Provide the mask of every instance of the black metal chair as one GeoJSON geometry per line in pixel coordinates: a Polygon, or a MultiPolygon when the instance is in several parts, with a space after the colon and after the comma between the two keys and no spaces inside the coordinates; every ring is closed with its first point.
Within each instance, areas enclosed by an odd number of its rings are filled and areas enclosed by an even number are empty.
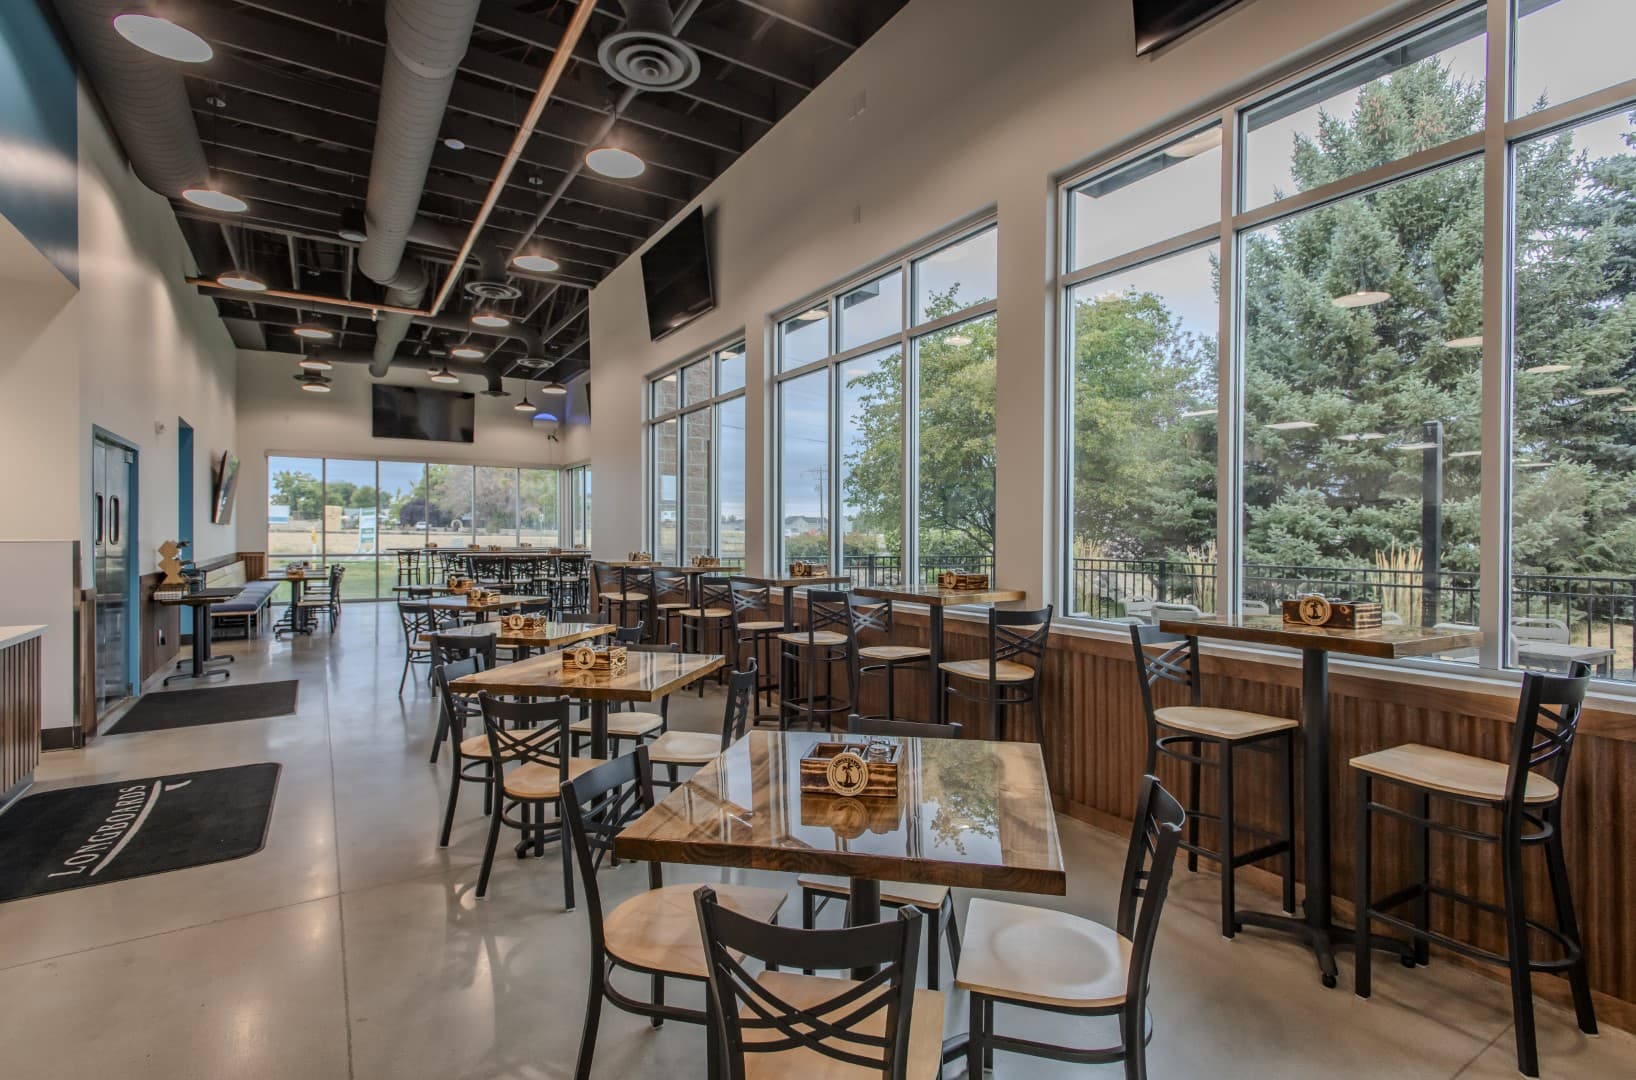
{"type": "Polygon", "coordinates": [[[409,586],[420,585],[424,583],[422,572],[422,552],[417,549],[401,549],[396,552],[396,584],[400,586],[409,586]]]}
{"type": "Polygon", "coordinates": [[[648,748],[651,764],[665,766],[667,775],[666,786],[673,788],[679,784],[678,767],[701,767],[713,760],[745,734],[757,689],[758,675],[756,661],[753,657],[744,671],[735,671],[730,677],[721,733],[667,730],[657,736],[648,748]]]}
{"type": "MultiPolygon", "coordinates": [[[[878,671],[885,677],[885,720],[895,720],[895,689],[897,672],[902,669],[929,671],[931,653],[928,647],[912,645],[892,644],[889,640],[879,644],[858,646],[860,692],[861,698],[863,679],[878,671]]],[[[889,598],[878,603],[853,605],[857,632],[879,631],[889,639],[893,629],[893,603],[889,598]]]]}
{"type": "MultiPolygon", "coordinates": [[[[940,988],[940,954],[943,932],[947,931],[950,960],[958,966],[960,951],[960,938],[951,889],[947,886],[908,882],[880,882],[880,903],[885,907],[917,909],[928,921],[927,942],[927,986],[940,988]]],[[[960,739],[962,731],[961,725],[884,720],[854,715],[848,719],[847,734],[868,737],[960,739]]],[[[803,874],[796,878],[801,891],[803,927],[812,929],[817,916],[830,899],[850,901],[850,885],[846,878],[803,874]]]]}
{"type": "Polygon", "coordinates": [[[1539,1076],[1531,976],[1536,971],[1566,974],[1581,1031],[1595,1035],[1597,1027],[1584,950],[1573,903],[1561,831],[1563,801],[1571,753],[1590,676],[1589,665],[1574,661],[1568,675],[1524,674],[1509,761],[1504,763],[1417,744],[1402,745],[1350,759],[1356,774],[1356,994],[1368,998],[1372,989],[1372,950],[1384,943],[1371,932],[1376,922],[1407,934],[1411,944],[1403,960],[1405,967],[1428,963],[1430,942],[1469,958],[1508,967],[1510,973],[1518,1070],[1528,1077],[1539,1076]],[[1452,839],[1497,847],[1505,902],[1494,904],[1430,881],[1429,838],[1434,831],[1452,839]],[[1406,821],[1412,830],[1412,883],[1382,898],[1372,895],[1373,822],[1377,816],[1406,821]],[[1430,927],[1430,901],[1434,898],[1504,919],[1507,945],[1504,954],[1481,949],[1430,927]],[[1554,927],[1527,915],[1523,855],[1531,847],[1543,852],[1555,917],[1554,927]],[[1489,831],[1433,817],[1432,800],[1499,821],[1498,831],[1489,831]],[[1407,811],[1375,800],[1376,782],[1408,789],[1412,805],[1407,811]],[[1531,954],[1530,934],[1542,935],[1559,955],[1537,960],[1531,954]],[[1407,914],[1395,913],[1405,905],[1413,905],[1407,914]]]}
{"type": "Polygon", "coordinates": [[[672,635],[672,623],[679,618],[681,612],[693,606],[690,598],[691,590],[689,578],[685,575],[665,570],[656,570],[653,575],[654,589],[652,608],[655,626],[654,640],[663,644],[681,640],[680,634],[672,635]]]}
{"type": "MultiPolygon", "coordinates": [[[[734,651],[729,646],[732,635],[733,597],[731,580],[725,576],[710,575],[701,577],[697,586],[698,606],[690,606],[678,612],[681,644],[685,650],[696,653],[718,653],[732,658],[734,651]]],[[[700,679],[697,684],[697,695],[703,696],[704,682],[700,679]]]]}
{"type": "Polygon", "coordinates": [[[651,570],[636,568],[615,568],[606,563],[592,563],[591,570],[597,596],[598,608],[608,621],[617,626],[626,625],[633,615],[638,622],[648,622],[648,609],[653,593],[653,574],[651,570]]]}
{"type": "MultiPolygon", "coordinates": [[[[434,687],[438,687],[437,673],[442,665],[473,656],[478,662],[475,670],[492,670],[498,663],[496,637],[492,635],[447,634],[440,631],[448,628],[451,617],[438,612],[434,617],[434,632],[427,637],[434,687]]],[[[449,707],[450,702],[460,705],[466,718],[480,717],[480,709],[474,697],[463,695],[444,695],[439,688],[440,700],[439,720],[429,759],[430,763],[436,764],[443,741],[450,735],[453,714],[449,707]]]]}
{"type": "Polygon", "coordinates": [[[914,909],[901,909],[896,920],[837,930],[789,929],[747,918],[723,906],[717,890],[705,885],[694,893],[697,918],[709,963],[712,1075],[737,1080],[764,1077],[880,1077],[895,1080],[927,1080],[940,1074],[944,1001],[941,992],[915,989],[914,972],[922,921],[914,909]],[[877,966],[874,974],[863,980],[805,975],[775,969],[785,966],[834,970],[877,966]],[[768,969],[754,975],[743,965],[744,956],[762,961],[768,969]]]}
{"type": "Polygon", "coordinates": [[[423,600],[399,601],[398,608],[405,647],[405,659],[398,692],[400,698],[408,676],[414,665],[426,665],[430,679],[431,647],[425,638],[435,627],[435,610],[423,600]]]}
{"type": "Polygon", "coordinates": [[[1293,741],[1300,724],[1294,719],[1203,705],[1199,639],[1162,631],[1156,626],[1132,625],[1130,629],[1147,729],[1147,772],[1155,773],[1161,755],[1186,765],[1188,834],[1181,846],[1188,854],[1188,869],[1196,872],[1200,855],[1221,865],[1220,919],[1223,937],[1232,938],[1243,925],[1235,903],[1236,869],[1273,856],[1281,856],[1283,911],[1295,912],[1295,778],[1293,764],[1293,741]],[[1282,807],[1282,828],[1276,831],[1240,822],[1235,811],[1235,772],[1237,751],[1251,750],[1274,755],[1282,807]],[[1201,774],[1204,767],[1219,769],[1217,812],[1206,812],[1201,805],[1201,774]],[[1188,690],[1188,705],[1157,707],[1154,688],[1162,682],[1183,686],[1188,690]],[[1219,851],[1199,843],[1199,820],[1217,822],[1219,851]],[[1239,850],[1236,839],[1242,832],[1268,841],[1248,850],[1239,850]],[[1164,646],[1162,653],[1150,651],[1153,646],[1164,646]],[[1204,752],[1213,747],[1213,758],[1204,752]]]}
{"type": "Polygon", "coordinates": [[[732,663],[741,669],[744,649],[748,647],[755,665],[762,674],[755,691],[770,706],[773,693],[778,690],[777,636],[785,630],[783,620],[772,618],[771,587],[755,585],[737,578],[730,578],[732,663]]]}
{"type": "MultiPolygon", "coordinates": [[[[440,653],[434,653],[433,677],[439,700],[440,716],[439,744],[448,735],[452,760],[449,790],[439,840],[439,847],[448,847],[460,791],[463,784],[473,783],[482,785],[484,814],[492,813],[492,760],[486,733],[467,734],[467,722],[481,719],[481,706],[476,702],[453,693],[449,686],[454,680],[481,670],[479,655],[446,661],[440,653]]],[[[437,754],[434,746],[433,762],[437,754]]]]}
{"type": "Polygon", "coordinates": [[[939,701],[951,696],[976,702],[988,711],[987,739],[1003,739],[1002,710],[1032,705],[1036,739],[1045,753],[1042,707],[1038,684],[1043,665],[1054,605],[1028,612],[988,608],[987,651],[983,658],[941,662],[938,669],[939,701]],[[979,686],[977,693],[965,692],[948,682],[953,677],[979,686]]]}
{"type": "Polygon", "coordinates": [[[778,635],[780,650],[780,727],[787,730],[793,723],[802,723],[810,730],[821,721],[826,730],[832,729],[834,719],[856,713],[857,661],[854,613],[849,594],[843,591],[811,590],[806,595],[806,629],[778,635]],[[844,694],[835,693],[835,667],[842,667],[844,694]],[[823,674],[823,692],[818,691],[819,671],[823,674]],[[788,685],[792,675],[799,685],[788,685]]]}
{"type": "MultiPolygon", "coordinates": [[[[628,702],[622,709],[617,703],[611,704],[607,718],[607,735],[610,754],[617,757],[621,741],[637,743],[661,736],[668,731],[668,713],[669,701],[667,697],[660,700],[658,711],[636,709],[628,702]]],[[[617,629],[614,641],[625,646],[630,652],[665,653],[679,653],[679,644],[649,645],[641,642],[642,626],[617,629]]],[[[592,722],[583,710],[580,716],[569,727],[573,754],[579,754],[592,735],[592,722]]]]}
{"type": "Polygon", "coordinates": [[[529,846],[542,857],[546,841],[561,840],[565,910],[573,911],[575,903],[566,821],[561,812],[561,787],[573,777],[592,770],[600,763],[596,759],[572,758],[566,751],[567,702],[562,700],[519,702],[503,701],[484,692],[479,695],[489,752],[492,811],[484,857],[475,896],[485,897],[501,825],[517,829],[522,835],[519,858],[529,846]],[[546,809],[555,811],[551,820],[545,818],[546,809]],[[508,809],[522,816],[508,816],[508,809]]]}
{"type": "MultiPolygon", "coordinates": [[[[704,946],[698,930],[693,884],[664,885],[661,864],[648,863],[649,886],[605,913],[596,877],[603,861],[612,851],[616,835],[655,804],[646,746],[639,746],[631,753],[602,763],[563,785],[562,802],[589,910],[591,956],[589,993],[575,1075],[577,1080],[590,1080],[603,1001],[632,1014],[648,1017],[656,1028],[666,1020],[708,1024],[708,1012],[665,1003],[666,979],[704,984],[708,977],[704,946]],[[635,999],[613,985],[611,977],[617,968],[651,977],[649,1000],[635,999]]],[[[725,904],[746,917],[771,922],[786,899],[783,890],[722,884],[718,889],[725,904]]]]}
{"type": "Polygon", "coordinates": [[[956,972],[956,987],[969,991],[970,1029],[967,1057],[969,1076],[978,1078],[997,1050],[1084,1064],[1123,1062],[1126,1078],[1146,1078],[1146,1046],[1153,1033],[1147,1006],[1151,960],[1186,812],[1151,774],[1142,781],[1124,869],[1116,924],[1113,928],[1069,913],[977,897],[967,906],[965,946],[956,972]],[[997,1033],[994,1018],[995,1003],[1078,1016],[1117,1016],[1120,1036],[1118,1044],[1093,1049],[1061,1046],[997,1033]],[[1042,950],[1036,962],[1031,960],[1028,949],[1042,950]]]}

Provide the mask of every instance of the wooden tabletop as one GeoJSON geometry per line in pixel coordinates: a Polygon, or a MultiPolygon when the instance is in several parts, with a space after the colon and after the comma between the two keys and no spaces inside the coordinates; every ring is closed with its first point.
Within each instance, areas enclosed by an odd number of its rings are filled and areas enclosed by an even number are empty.
{"type": "Polygon", "coordinates": [[[450,688],[471,695],[483,690],[500,695],[567,696],[585,700],[622,701],[652,703],[723,667],[725,660],[721,655],[633,652],[628,653],[626,672],[617,675],[604,671],[583,671],[570,665],[565,670],[563,653],[553,653],[458,678],[450,688]]]}
{"type": "MultiPolygon", "coordinates": [[[[491,622],[434,631],[436,636],[444,638],[462,638],[495,637],[499,645],[512,646],[518,645],[542,648],[571,644],[613,634],[617,628],[611,624],[596,624],[548,622],[541,630],[511,630],[504,628],[500,622],[491,622]]],[[[434,634],[422,634],[422,640],[426,640],[434,634]]]]}
{"type": "Polygon", "coordinates": [[[619,835],[615,850],[620,857],[641,860],[742,867],[1058,895],[1065,894],[1066,876],[1040,750],[1036,744],[971,740],[902,739],[899,798],[888,800],[848,799],[799,791],[799,760],[814,743],[836,738],[828,734],[753,730],[619,835]]]}
{"type": "Polygon", "coordinates": [[[1284,623],[1281,615],[1209,616],[1192,620],[1162,619],[1159,624],[1163,631],[1185,635],[1325,651],[1388,659],[1435,654],[1480,645],[1482,638],[1481,632],[1440,630],[1408,625],[1389,625],[1367,630],[1336,629],[1284,623]]]}
{"type": "Polygon", "coordinates": [[[546,603],[549,598],[538,596],[510,595],[502,595],[478,604],[472,604],[466,595],[427,598],[424,602],[434,609],[443,610],[493,611],[499,609],[529,603],[546,603]]]}
{"type": "Polygon", "coordinates": [[[1027,600],[1026,591],[997,589],[969,590],[946,589],[935,585],[906,585],[883,587],[862,587],[852,590],[856,594],[865,598],[889,599],[895,602],[921,603],[931,606],[954,606],[970,604],[987,604],[1027,600]]]}
{"type": "Polygon", "coordinates": [[[804,577],[780,577],[748,576],[728,571],[729,575],[751,585],[784,589],[814,586],[849,584],[851,580],[849,576],[839,575],[804,577]]]}

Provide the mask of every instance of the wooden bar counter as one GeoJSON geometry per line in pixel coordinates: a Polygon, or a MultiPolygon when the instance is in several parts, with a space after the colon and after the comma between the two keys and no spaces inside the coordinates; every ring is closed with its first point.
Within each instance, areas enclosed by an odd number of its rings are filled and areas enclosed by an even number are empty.
{"type": "Polygon", "coordinates": [[[41,641],[45,626],[0,626],[0,808],[30,785],[40,755],[42,710],[41,641]]]}

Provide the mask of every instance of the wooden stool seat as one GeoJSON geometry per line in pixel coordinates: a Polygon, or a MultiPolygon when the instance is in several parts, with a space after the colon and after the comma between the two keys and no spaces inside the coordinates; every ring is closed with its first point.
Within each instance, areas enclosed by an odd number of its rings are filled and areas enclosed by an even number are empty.
{"type": "Polygon", "coordinates": [[[743,632],[764,633],[783,629],[783,623],[779,620],[743,620],[738,623],[738,629],[743,632]]]}
{"type": "Polygon", "coordinates": [[[917,646],[897,645],[874,645],[859,647],[858,654],[861,660],[873,660],[891,662],[901,662],[920,659],[930,659],[930,648],[917,646]]]}
{"type": "MultiPolygon", "coordinates": [[[[883,903],[899,906],[912,906],[924,911],[934,913],[940,910],[950,891],[947,886],[881,881],[880,894],[883,903]]],[[[799,887],[837,898],[848,898],[850,894],[850,883],[846,878],[821,875],[798,875],[797,880],[799,887]]]]}
{"type": "Polygon", "coordinates": [[[1155,718],[1160,725],[1177,730],[1229,741],[1258,737],[1274,732],[1298,728],[1300,723],[1296,720],[1231,709],[1200,706],[1175,706],[1155,709],[1155,718]]]}
{"type": "Polygon", "coordinates": [[[621,603],[639,603],[647,601],[648,594],[640,592],[630,591],[624,592],[613,591],[599,594],[601,599],[606,602],[621,603]]]}
{"type": "Polygon", "coordinates": [[[785,643],[797,645],[812,645],[820,647],[831,647],[845,645],[848,641],[847,634],[831,631],[818,631],[811,634],[800,632],[783,633],[778,635],[778,640],[785,643]]]}
{"type": "MultiPolygon", "coordinates": [[[[663,726],[664,719],[660,713],[643,711],[625,712],[609,712],[607,719],[607,733],[610,738],[640,738],[663,726]]],[[[589,719],[573,721],[569,726],[570,733],[576,735],[591,735],[592,725],[589,719]]]]}
{"type": "Polygon", "coordinates": [[[717,607],[700,608],[687,606],[680,610],[680,615],[686,618],[727,619],[733,614],[729,608],[717,607]]]}
{"type": "Polygon", "coordinates": [[[719,734],[710,732],[667,731],[649,745],[649,756],[652,763],[670,765],[704,765],[715,759],[721,753],[721,738],[719,734]]]}
{"type": "MultiPolygon", "coordinates": [[[[708,975],[694,894],[699,887],[697,883],[681,883],[643,891],[619,904],[604,920],[604,936],[607,952],[626,966],[702,980],[708,975]]],[[[713,884],[721,905],[742,915],[762,921],[771,921],[787,898],[783,890],[727,884],[713,884]]]]}
{"type": "Polygon", "coordinates": [[[998,999],[1074,1009],[1106,1008],[1125,1002],[1133,943],[1108,926],[1069,913],[975,897],[968,907],[962,953],[956,969],[956,987],[998,999]]]}
{"type": "MultiPolygon", "coordinates": [[[[560,781],[557,769],[532,762],[527,762],[506,773],[504,780],[504,792],[508,797],[525,800],[552,800],[558,798],[560,793],[560,781]]],[[[602,764],[602,760],[575,757],[568,760],[568,772],[570,780],[602,764]]]]}
{"type": "MultiPolygon", "coordinates": [[[[990,681],[990,663],[986,658],[943,662],[939,666],[940,670],[950,675],[983,682],[990,681]]],[[[1027,665],[1008,660],[1002,660],[995,666],[995,679],[1001,683],[1016,683],[1027,682],[1035,678],[1037,671],[1027,665]]]]}
{"type": "MultiPolygon", "coordinates": [[[[1350,759],[1351,767],[1401,783],[1457,796],[1499,803],[1506,798],[1508,764],[1419,744],[1405,744],[1350,759]]],[[[1561,794],[1558,785],[1546,776],[1530,772],[1524,791],[1524,802],[1528,804],[1551,803],[1561,794]]]]}
{"type": "Polygon", "coordinates": [[[689,607],[688,603],[672,601],[668,602],[659,603],[655,605],[656,610],[667,612],[679,611],[689,607]]]}
{"type": "MultiPolygon", "coordinates": [[[[811,1048],[798,1046],[782,1052],[746,1053],[744,1080],[878,1080],[880,1070],[862,1067],[822,1055],[811,1048]]],[[[942,1053],[942,1033],[945,1005],[943,992],[916,988],[911,1016],[906,1075],[913,1080],[928,1080],[939,1075],[942,1053]]],[[[818,1019],[833,1022],[860,1007],[857,1001],[828,1010],[822,1006],[858,984],[850,980],[777,971],[760,973],[756,982],[790,1005],[811,1012],[818,1019]]],[[[879,1035],[885,1031],[886,1012],[880,1010],[857,1025],[856,1033],[879,1035]]],[[[783,1038],[779,1032],[744,1030],[745,1043],[783,1038]]],[[[748,1019],[756,1014],[746,1007],[740,1013],[748,1019]]]]}

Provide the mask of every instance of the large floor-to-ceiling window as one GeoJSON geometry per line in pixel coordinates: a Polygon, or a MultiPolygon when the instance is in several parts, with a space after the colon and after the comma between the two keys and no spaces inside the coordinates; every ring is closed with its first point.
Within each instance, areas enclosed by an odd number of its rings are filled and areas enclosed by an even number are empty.
{"type": "MultiPolygon", "coordinates": [[[[272,455],[268,459],[268,564],[271,571],[294,561],[344,565],[343,596],[348,599],[391,598],[396,579],[396,550],[423,547],[429,542],[448,547],[531,544],[542,548],[560,544],[559,470],[272,455]]],[[[585,469],[585,509],[588,514],[589,476],[585,469]]]]}
{"type": "Polygon", "coordinates": [[[697,556],[719,556],[731,564],[741,562],[744,554],[745,390],[743,341],[738,341],[690,359],[654,377],[649,383],[647,438],[650,466],[649,541],[653,555],[663,563],[677,565],[697,556]]]}
{"type": "Polygon", "coordinates": [[[801,559],[841,566],[860,584],[924,580],[943,568],[990,570],[994,555],[996,226],[987,222],[944,236],[835,290],[786,310],[776,324],[777,528],[779,562],[801,559]]]}
{"type": "Polygon", "coordinates": [[[1063,602],[1071,614],[1094,619],[1146,618],[1155,602],[1255,612],[1304,591],[1381,600],[1389,622],[1481,627],[1485,646],[1441,659],[1491,667],[1556,667],[1581,658],[1615,679],[1636,679],[1636,408],[1630,395],[1636,366],[1636,68],[1625,45],[1636,32],[1636,7],[1615,0],[1493,1],[1448,6],[1383,42],[1234,105],[1063,183],[1061,309],[1067,460],[1063,602]]]}
{"type": "Polygon", "coordinates": [[[566,469],[565,481],[567,492],[566,514],[568,545],[588,548],[591,543],[592,473],[590,464],[583,464],[566,469]]]}

